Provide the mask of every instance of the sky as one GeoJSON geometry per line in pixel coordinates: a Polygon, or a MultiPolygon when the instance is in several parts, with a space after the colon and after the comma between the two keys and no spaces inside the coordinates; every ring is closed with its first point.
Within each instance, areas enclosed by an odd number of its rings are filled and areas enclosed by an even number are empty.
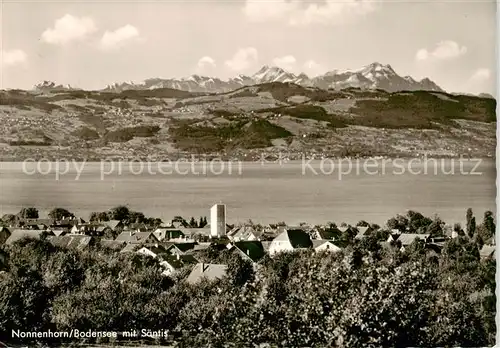
{"type": "Polygon", "coordinates": [[[147,78],[180,78],[195,74],[219,77],[225,79],[242,74],[251,75],[264,65],[276,65],[295,73],[303,72],[312,77],[335,69],[356,69],[374,62],[390,64],[400,76],[410,75],[416,79],[428,77],[449,92],[479,93],[483,92],[496,95],[496,44],[496,4],[494,0],[449,1],[371,0],[211,0],[197,1],[151,0],[142,2],[122,0],[92,1],[45,1],[1,0],[0,89],[13,88],[29,89],[44,79],[86,89],[100,89],[111,83],[129,81],[140,82],[147,78]]]}

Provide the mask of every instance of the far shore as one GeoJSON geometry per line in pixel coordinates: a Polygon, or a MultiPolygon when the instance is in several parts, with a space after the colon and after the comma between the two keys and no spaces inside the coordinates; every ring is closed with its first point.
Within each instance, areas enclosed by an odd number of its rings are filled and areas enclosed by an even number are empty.
{"type": "Polygon", "coordinates": [[[94,157],[84,158],[67,158],[62,156],[59,158],[37,157],[21,158],[0,158],[0,163],[47,162],[77,162],[96,163],[117,161],[126,162],[157,162],[180,161],[187,164],[213,161],[228,162],[259,163],[263,162],[271,164],[298,163],[305,160],[314,162],[328,159],[335,160],[352,160],[356,161],[365,160],[410,160],[415,159],[438,160],[449,160],[453,159],[466,161],[467,160],[482,160],[495,161],[497,156],[489,156],[485,155],[479,156],[431,156],[427,155],[411,156],[367,156],[351,157],[329,156],[299,156],[281,157],[271,154],[265,157],[256,157],[252,158],[244,157],[232,157],[212,155],[201,155],[203,156],[189,155],[181,156],[177,155],[169,157],[167,156],[157,157],[110,157],[98,158],[94,157]]]}

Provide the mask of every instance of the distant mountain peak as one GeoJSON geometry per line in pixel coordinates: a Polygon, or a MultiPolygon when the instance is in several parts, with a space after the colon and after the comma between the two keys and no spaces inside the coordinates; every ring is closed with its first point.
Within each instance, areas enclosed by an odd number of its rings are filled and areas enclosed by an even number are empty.
{"type": "Polygon", "coordinates": [[[52,81],[44,80],[44,81],[35,85],[33,89],[36,90],[41,91],[60,90],[73,90],[74,88],[69,85],[70,84],[64,85],[56,85],[56,83],[52,81]]]}
{"type": "Polygon", "coordinates": [[[129,89],[143,89],[170,88],[184,90],[192,92],[226,92],[246,86],[272,82],[293,83],[303,86],[325,89],[341,89],[351,87],[366,89],[381,89],[391,92],[406,90],[422,90],[443,91],[440,87],[428,78],[418,81],[409,76],[402,77],[395,72],[391,65],[374,62],[358,69],[334,70],[312,78],[303,73],[297,75],[277,66],[264,65],[254,74],[250,76],[240,74],[225,81],[214,77],[201,76],[196,74],[180,79],[166,79],[154,78],[145,80],[142,84],[124,83],[107,86],[105,90],[118,91],[129,89]]]}

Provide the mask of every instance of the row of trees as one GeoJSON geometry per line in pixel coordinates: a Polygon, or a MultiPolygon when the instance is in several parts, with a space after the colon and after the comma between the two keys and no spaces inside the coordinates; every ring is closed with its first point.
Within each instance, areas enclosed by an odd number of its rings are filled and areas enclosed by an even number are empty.
{"type": "MultiPolygon", "coordinates": [[[[189,285],[183,281],[190,269],[182,270],[173,277],[162,276],[158,262],[151,258],[131,253],[116,253],[97,248],[84,251],[60,249],[43,240],[23,240],[4,248],[6,272],[0,274],[0,314],[0,341],[12,342],[11,330],[36,331],[67,331],[71,329],[120,332],[137,329],[168,330],[173,335],[172,339],[188,346],[220,347],[228,345],[249,347],[262,342],[282,347],[450,346],[492,346],[495,339],[495,260],[480,261],[478,244],[472,239],[465,236],[447,241],[440,255],[431,256],[417,239],[403,254],[396,248],[382,248],[374,235],[351,245],[339,253],[300,252],[280,254],[272,258],[266,256],[255,269],[235,254],[213,248],[205,252],[206,261],[225,262],[228,266],[228,275],[219,281],[189,285]]],[[[163,343],[160,337],[155,343],[163,343]]]]}
{"type": "MultiPolygon", "coordinates": [[[[389,229],[396,229],[402,231],[406,231],[410,233],[423,233],[430,234],[433,236],[442,236],[444,233],[444,229],[445,223],[437,216],[432,219],[424,216],[421,213],[409,210],[405,215],[398,215],[388,220],[386,224],[389,229]]],[[[464,231],[459,223],[454,225],[454,230],[460,234],[469,236],[469,238],[479,238],[484,241],[490,240],[495,234],[496,226],[494,220],[494,214],[490,211],[485,211],[482,223],[477,225],[475,217],[471,208],[469,208],[466,213],[466,230],[464,231]]]]}
{"type": "Polygon", "coordinates": [[[89,220],[92,222],[100,222],[114,220],[118,220],[124,223],[124,224],[141,223],[155,227],[159,226],[162,222],[162,219],[156,218],[146,217],[143,212],[138,212],[130,210],[127,206],[121,205],[104,212],[91,212],[89,220]]]}
{"type": "MultiPolygon", "coordinates": [[[[125,224],[140,223],[153,227],[157,227],[162,224],[162,220],[158,218],[147,217],[141,212],[132,211],[127,206],[121,205],[104,212],[92,212],[89,218],[90,222],[103,222],[113,220],[117,220],[121,221],[125,224]]],[[[39,219],[39,210],[33,207],[22,208],[18,214],[7,214],[2,217],[2,222],[10,225],[11,224],[19,225],[26,219],[39,219]]],[[[208,224],[207,217],[200,217],[199,220],[192,217],[187,221],[183,218],[178,216],[173,219],[179,222],[185,227],[196,228],[203,228],[208,224]]],[[[75,218],[74,214],[66,209],[58,207],[53,209],[48,213],[48,217],[52,220],[59,221],[65,219],[75,218]]]]}

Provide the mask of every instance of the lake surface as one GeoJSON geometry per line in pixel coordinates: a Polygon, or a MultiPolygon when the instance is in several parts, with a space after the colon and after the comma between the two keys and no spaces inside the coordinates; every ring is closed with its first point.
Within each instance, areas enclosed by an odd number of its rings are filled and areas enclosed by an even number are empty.
{"type": "Polygon", "coordinates": [[[329,221],[355,223],[360,220],[383,224],[391,217],[411,209],[429,216],[437,214],[448,223],[464,222],[466,209],[471,207],[480,221],[485,210],[496,211],[496,175],[495,162],[491,160],[461,162],[449,159],[425,163],[404,161],[393,163],[343,163],[327,161],[275,163],[231,163],[231,172],[228,163],[143,164],[133,163],[70,163],[44,163],[40,164],[0,163],[0,210],[2,214],[18,212],[22,207],[36,206],[44,217],[53,207],[63,207],[86,219],[92,211],[103,211],[125,203],[129,208],[166,221],[177,215],[187,218],[192,217],[209,216],[209,209],[214,203],[227,204],[227,219],[229,223],[241,222],[251,219],[255,222],[267,223],[281,221],[291,224],[302,222],[323,223],[329,221]]]}

